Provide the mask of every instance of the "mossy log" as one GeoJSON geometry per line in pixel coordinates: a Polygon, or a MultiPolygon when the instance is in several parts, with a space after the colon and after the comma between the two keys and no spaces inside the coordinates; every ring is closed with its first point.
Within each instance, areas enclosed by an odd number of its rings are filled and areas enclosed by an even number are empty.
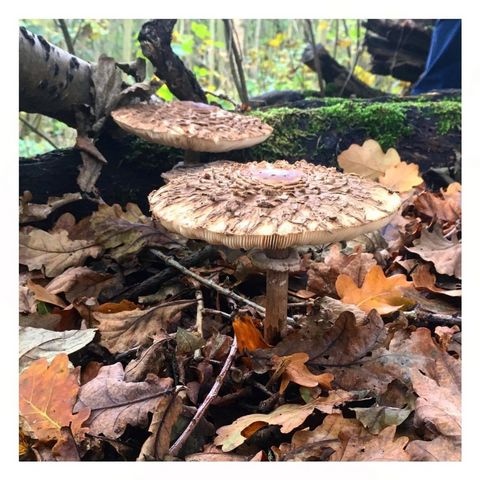
{"type": "MultiPolygon", "coordinates": [[[[362,144],[368,138],[376,139],[385,150],[391,147],[397,148],[402,160],[418,164],[422,173],[432,182],[427,173],[432,169],[445,167],[453,172],[461,147],[461,96],[449,94],[436,102],[434,96],[426,96],[404,101],[394,97],[375,101],[337,99],[305,100],[291,104],[294,108],[287,107],[266,109],[252,112],[274,128],[274,133],[267,141],[252,148],[219,154],[202,154],[201,161],[205,162],[224,159],[240,162],[285,159],[292,162],[301,159],[328,166],[337,166],[337,156],[353,144],[362,144]]],[[[138,204],[144,211],[148,211],[147,194],[164,184],[161,175],[183,159],[184,151],[148,143],[135,137],[123,135],[120,130],[111,130],[102,135],[96,145],[108,162],[103,169],[97,184],[101,196],[107,204],[133,202],[138,204]]],[[[34,203],[42,203],[50,196],[59,196],[65,193],[79,191],[76,181],[81,160],[78,151],[73,148],[55,151],[29,159],[20,159],[20,195],[25,190],[31,190],[34,203]]],[[[85,200],[62,208],[82,216],[96,209],[95,203],[85,200]]],[[[57,217],[62,209],[54,213],[57,217]]]]}

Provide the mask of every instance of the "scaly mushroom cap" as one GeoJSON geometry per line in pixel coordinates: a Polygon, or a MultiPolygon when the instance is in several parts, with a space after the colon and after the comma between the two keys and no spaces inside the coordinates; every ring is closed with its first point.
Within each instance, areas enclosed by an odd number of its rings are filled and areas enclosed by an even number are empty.
{"type": "Polygon", "coordinates": [[[342,174],[334,168],[313,165],[302,160],[293,165],[282,159],[273,163],[224,164],[216,166],[206,166],[201,173],[190,173],[174,178],[166,185],[148,195],[152,213],[167,229],[193,239],[201,239],[211,244],[222,244],[234,249],[259,247],[265,249],[286,248],[293,245],[318,245],[350,239],[367,232],[380,228],[389,222],[401,205],[401,198],[380,184],[353,174],[342,174]]]}
{"type": "Polygon", "coordinates": [[[204,104],[185,101],[171,101],[173,102],[157,103],[134,104],[119,108],[112,113],[112,117],[121,128],[148,141],[169,146],[202,152],[222,152],[250,147],[262,142],[268,138],[274,129],[268,125],[263,123],[257,118],[253,116],[246,116],[226,111],[218,107],[204,104]]]}

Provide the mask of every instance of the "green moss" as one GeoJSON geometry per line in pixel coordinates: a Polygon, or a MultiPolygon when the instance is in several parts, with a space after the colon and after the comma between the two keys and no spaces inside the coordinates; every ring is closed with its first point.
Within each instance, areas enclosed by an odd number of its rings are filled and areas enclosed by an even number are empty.
{"type": "Polygon", "coordinates": [[[454,101],[442,101],[440,102],[436,102],[432,105],[431,112],[436,118],[437,116],[438,130],[439,134],[445,134],[452,130],[461,131],[461,104],[454,101]]]}

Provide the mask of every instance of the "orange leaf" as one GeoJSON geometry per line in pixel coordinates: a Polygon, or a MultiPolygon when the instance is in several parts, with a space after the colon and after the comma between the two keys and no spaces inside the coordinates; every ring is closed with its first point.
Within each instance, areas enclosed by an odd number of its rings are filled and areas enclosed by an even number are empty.
{"type": "Polygon", "coordinates": [[[233,322],[233,326],[237,340],[238,347],[238,351],[241,352],[246,348],[250,351],[262,348],[272,348],[264,339],[261,333],[254,325],[251,317],[244,315],[246,316],[239,317],[233,322]]]}
{"type": "Polygon", "coordinates": [[[40,285],[36,284],[30,279],[28,279],[27,284],[28,289],[34,293],[36,300],[44,302],[64,308],[68,305],[58,296],[50,292],[40,285]]]}
{"type": "Polygon", "coordinates": [[[123,300],[119,303],[106,303],[98,307],[97,312],[104,313],[117,313],[125,311],[132,311],[141,307],[130,301],[126,300],[123,300]]]}
{"type": "Polygon", "coordinates": [[[388,149],[386,153],[384,153],[379,143],[374,140],[370,139],[365,141],[361,147],[355,144],[352,145],[338,156],[338,163],[345,173],[356,173],[372,180],[377,180],[384,174],[388,167],[399,164],[401,160],[396,150],[392,148],[388,149]]]}
{"type": "MultiPolygon", "coordinates": [[[[309,359],[308,353],[295,353],[290,356],[291,361],[288,363],[282,376],[282,380],[279,392],[283,393],[290,382],[291,381],[303,386],[312,387],[319,385],[323,387],[327,390],[331,389],[330,381],[333,381],[333,375],[328,373],[317,375],[312,374],[308,369],[305,364],[309,359]]],[[[277,355],[273,355],[272,359],[274,363],[273,371],[275,370],[286,357],[278,357],[277,355]]]]}
{"type": "Polygon", "coordinates": [[[74,415],[72,411],[76,401],[79,388],[78,381],[78,367],[71,373],[68,369],[68,356],[62,352],[54,358],[49,367],[45,358],[41,358],[33,363],[19,378],[19,401],[21,413],[38,439],[46,441],[54,439],[60,439],[62,427],[70,426],[73,435],[82,438],[86,429],[81,427],[82,423],[87,420],[90,415],[90,408],[84,408],[74,415]]]}
{"type": "Polygon", "coordinates": [[[425,290],[433,293],[437,293],[453,297],[459,297],[462,295],[462,291],[458,289],[447,290],[440,288],[435,285],[436,280],[436,276],[430,272],[430,268],[431,264],[423,264],[416,269],[411,275],[415,288],[421,290],[425,290]]]}
{"type": "Polygon", "coordinates": [[[405,192],[410,190],[414,187],[423,183],[423,179],[418,175],[419,171],[419,166],[415,164],[408,164],[403,161],[397,164],[392,165],[385,171],[385,175],[380,178],[380,183],[386,187],[398,192],[405,192]]]}
{"type": "Polygon", "coordinates": [[[396,287],[408,287],[412,285],[412,282],[408,282],[405,275],[397,275],[387,278],[384,274],[381,266],[375,265],[369,271],[361,288],[358,288],[354,281],[348,276],[343,274],[338,277],[336,284],[336,289],[343,303],[353,303],[368,314],[372,309],[376,309],[380,315],[387,314],[392,312],[416,304],[413,300],[402,296],[402,292],[396,287]]]}

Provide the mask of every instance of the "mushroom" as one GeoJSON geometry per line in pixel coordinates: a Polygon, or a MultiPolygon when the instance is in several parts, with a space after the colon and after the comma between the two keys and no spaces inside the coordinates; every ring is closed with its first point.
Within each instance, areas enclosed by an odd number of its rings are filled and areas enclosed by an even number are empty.
{"type": "Polygon", "coordinates": [[[192,239],[200,239],[214,245],[219,244],[235,249],[251,250],[249,255],[252,263],[267,272],[266,311],[264,330],[266,341],[273,344],[286,335],[288,272],[300,270],[300,259],[294,245],[319,245],[350,239],[387,225],[401,205],[400,197],[380,184],[353,174],[339,173],[336,169],[313,165],[303,160],[292,165],[282,159],[274,163],[258,162],[243,164],[227,163],[214,166],[207,165],[200,173],[187,173],[180,177],[172,178],[169,183],[148,195],[152,214],[167,229],[192,239]]]}
{"type": "Polygon", "coordinates": [[[112,112],[112,116],[118,125],[126,131],[154,143],[185,149],[184,165],[193,165],[199,163],[199,152],[223,152],[250,147],[266,140],[273,131],[272,127],[262,122],[254,116],[246,116],[230,112],[215,106],[187,101],[157,102],[134,104],[122,107],[112,112]]]}

